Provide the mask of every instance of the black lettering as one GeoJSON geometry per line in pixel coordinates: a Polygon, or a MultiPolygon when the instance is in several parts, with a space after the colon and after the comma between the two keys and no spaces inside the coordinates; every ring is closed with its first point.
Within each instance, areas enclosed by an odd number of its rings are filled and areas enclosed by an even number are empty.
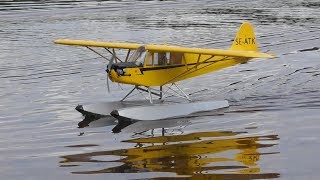
{"type": "Polygon", "coordinates": [[[249,160],[252,161],[253,161],[253,157],[251,156],[249,156],[249,160]]]}
{"type": "Polygon", "coordinates": [[[249,44],[247,40],[249,39],[245,38],[244,44],[249,44]]]}
{"type": "Polygon", "coordinates": [[[235,39],[236,45],[239,45],[238,38],[235,39]]]}
{"type": "Polygon", "coordinates": [[[253,44],[251,45],[256,44],[255,40],[257,39],[253,38],[236,38],[235,41],[236,45],[246,45],[253,44]]]}
{"type": "Polygon", "coordinates": [[[252,44],[257,44],[255,42],[255,38],[252,38],[252,44]]]}

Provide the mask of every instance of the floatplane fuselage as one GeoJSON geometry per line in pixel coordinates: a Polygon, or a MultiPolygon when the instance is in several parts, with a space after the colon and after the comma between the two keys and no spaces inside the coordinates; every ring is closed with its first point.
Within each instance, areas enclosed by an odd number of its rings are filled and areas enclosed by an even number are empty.
{"type": "Polygon", "coordinates": [[[247,22],[242,24],[234,41],[230,49],[225,50],[221,49],[188,48],[184,47],[163,45],[148,45],[128,43],[114,43],[64,39],[55,41],[57,44],[76,45],[90,47],[96,47],[113,48],[113,51],[108,50],[114,56],[114,62],[109,64],[112,67],[108,67],[108,77],[114,82],[148,87],[153,86],[161,86],[179,81],[222,69],[227,67],[246,62],[252,58],[261,57],[269,58],[274,56],[268,54],[258,52],[256,40],[252,26],[247,22]],[[120,58],[116,56],[114,49],[127,49],[128,51],[126,58],[121,60],[120,58]]]}

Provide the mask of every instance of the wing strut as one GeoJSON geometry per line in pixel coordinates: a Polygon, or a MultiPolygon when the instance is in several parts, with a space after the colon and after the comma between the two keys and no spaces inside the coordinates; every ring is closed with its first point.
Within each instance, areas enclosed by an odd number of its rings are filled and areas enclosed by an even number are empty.
{"type": "Polygon", "coordinates": [[[95,50],[91,48],[88,46],[85,47],[97,54],[101,57],[107,60],[108,61],[109,61],[111,60],[101,54],[95,50]]]}
{"type": "MultiPolygon", "coordinates": [[[[85,47],[87,48],[101,57],[107,60],[108,61],[110,61],[110,59],[109,59],[103,55],[92,48],[88,46],[85,47]]],[[[103,49],[107,50],[112,56],[115,56],[115,59],[121,61],[119,62],[124,62],[116,56],[115,53],[111,52],[109,49],[105,48],[103,49]]],[[[126,60],[128,58],[127,56],[126,60]]],[[[114,52],[114,49],[113,50],[114,52]]],[[[130,53],[130,50],[129,51],[130,53]]],[[[129,54],[128,55],[129,57],[129,54]]]]}
{"type": "Polygon", "coordinates": [[[127,62],[130,54],[131,50],[129,49],[126,56],[125,62],[127,62]]]}
{"type": "Polygon", "coordinates": [[[109,49],[105,48],[103,49],[107,50],[110,54],[115,56],[116,61],[116,63],[118,59],[121,63],[123,61],[121,60],[115,55],[115,51],[113,47],[113,51],[112,53],[109,49]]]}

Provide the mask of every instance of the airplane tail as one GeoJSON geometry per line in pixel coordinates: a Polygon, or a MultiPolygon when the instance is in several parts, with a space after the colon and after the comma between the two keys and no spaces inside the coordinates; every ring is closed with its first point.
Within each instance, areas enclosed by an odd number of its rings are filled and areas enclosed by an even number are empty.
{"type": "Polygon", "coordinates": [[[251,24],[247,22],[244,22],[240,27],[238,32],[236,36],[230,49],[233,50],[252,51],[258,52],[258,48],[256,38],[254,32],[254,30],[251,24]]]}

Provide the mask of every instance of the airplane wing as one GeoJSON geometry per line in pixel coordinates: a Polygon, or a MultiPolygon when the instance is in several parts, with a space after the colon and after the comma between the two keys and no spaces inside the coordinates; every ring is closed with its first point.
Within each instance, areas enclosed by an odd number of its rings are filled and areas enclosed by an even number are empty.
{"type": "Polygon", "coordinates": [[[158,45],[148,45],[133,43],[118,43],[110,42],[92,41],[80,40],[62,39],[61,39],[53,41],[57,44],[71,45],[75,46],[98,47],[110,48],[129,49],[134,50],[139,48],[141,46],[145,46],[146,50],[158,52],[172,52],[187,53],[198,54],[218,56],[242,57],[253,58],[271,58],[276,57],[273,55],[259,52],[255,51],[239,50],[233,50],[229,49],[225,50],[221,49],[214,49],[194,48],[182,47],[178,46],[158,45]]]}
{"type": "Polygon", "coordinates": [[[258,52],[256,51],[238,50],[234,50],[228,49],[227,50],[221,49],[211,49],[195,48],[181,47],[177,46],[157,45],[146,45],[145,48],[150,51],[161,52],[174,52],[185,53],[200,54],[204,55],[223,56],[238,57],[257,58],[274,58],[275,56],[270,54],[258,52]]]}
{"type": "Polygon", "coordinates": [[[59,39],[54,41],[54,43],[58,44],[69,45],[77,46],[94,47],[98,47],[111,48],[128,49],[133,49],[131,50],[137,49],[141,46],[143,46],[143,44],[129,43],[120,43],[108,42],[92,41],[80,40],[63,39],[59,39]]]}

